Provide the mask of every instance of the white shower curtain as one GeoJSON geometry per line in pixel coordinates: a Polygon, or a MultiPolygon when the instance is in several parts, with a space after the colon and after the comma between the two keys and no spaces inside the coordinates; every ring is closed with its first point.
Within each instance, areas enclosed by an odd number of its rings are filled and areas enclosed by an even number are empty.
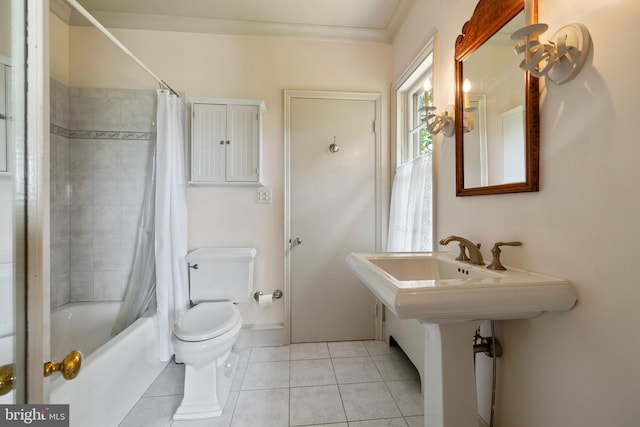
{"type": "Polygon", "coordinates": [[[154,306],[156,301],[155,288],[155,251],[154,246],[155,236],[155,190],[156,168],[156,143],[152,140],[151,157],[148,163],[145,193],[138,229],[136,244],[132,267],[124,297],[111,334],[116,335],[133,323],[147,311],[154,306]]]}
{"type": "Polygon", "coordinates": [[[184,160],[184,105],[181,99],[167,90],[158,90],[157,117],[157,141],[155,217],[155,226],[156,292],[159,333],[159,350],[160,360],[165,361],[169,360],[174,352],[170,341],[173,325],[179,314],[187,309],[189,304],[187,266],[185,258],[187,251],[187,224],[186,191],[184,160]]]}
{"type": "Polygon", "coordinates": [[[387,250],[391,252],[408,251],[432,251],[432,153],[427,153],[397,168],[392,190],[387,250]]]}

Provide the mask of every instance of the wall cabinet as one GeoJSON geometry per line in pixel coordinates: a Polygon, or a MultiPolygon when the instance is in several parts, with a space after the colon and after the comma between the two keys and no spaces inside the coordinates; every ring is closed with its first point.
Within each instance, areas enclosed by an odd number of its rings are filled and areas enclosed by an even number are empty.
{"type": "Polygon", "coordinates": [[[262,119],[265,108],[264,102],[260,100],[205,99],[192,99],[191,109],[191,184],[260,184],[260,169],[262,129],[262,119]]]}

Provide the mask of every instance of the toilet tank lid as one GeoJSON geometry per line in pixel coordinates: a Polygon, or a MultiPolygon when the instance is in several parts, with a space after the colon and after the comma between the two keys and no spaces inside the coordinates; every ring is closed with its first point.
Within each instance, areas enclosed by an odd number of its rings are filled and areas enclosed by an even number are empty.
{"type": "Polygon", "coordinates": [[[207,247],[203,248],[198,248],[188,253],[185,260],[190,264],[194,264],[200,262],[204,262],[213,260],[232,259],[251,259],[255,258],[256,252],[256,248],[234,248],[212,247],[207,247]]]}

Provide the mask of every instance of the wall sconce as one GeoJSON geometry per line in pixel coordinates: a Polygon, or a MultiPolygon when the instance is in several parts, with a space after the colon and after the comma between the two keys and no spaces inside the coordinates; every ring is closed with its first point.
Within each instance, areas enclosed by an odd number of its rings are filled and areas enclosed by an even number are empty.
{"type": "Polygon", "coordinates": [[[431,91],[432,89],[430,79],[427,78],[424,84],[424,89],[425,107],[418,109],[426,111],[424,119],[426,126],[426,130],[430,135],[434,136],[442,132],[445,136],[450,137],[455,134],[455,122],[453,105],[448,105],[440,115],[436,113],[436,107],[432,105],[431,96],[431,91]]]}
{"type": "Polygon", "coordinates": [[[522,41],[515,46],[515,53],[524,54],[524,58],[520,64],[520,68],[531,73],[535,77],[543,77],[543,76],[558,84],[566,83],[575,77],[585,64],[591,45],[591,37],[586,27],[582,24],[577,23],[565,25],[554,34],[553,40],[545,44],[539,42],[538,37],[548,29],[548,24],[538,23],[525,26],[512,34],[511,39],[515,41],[522,41]]]}

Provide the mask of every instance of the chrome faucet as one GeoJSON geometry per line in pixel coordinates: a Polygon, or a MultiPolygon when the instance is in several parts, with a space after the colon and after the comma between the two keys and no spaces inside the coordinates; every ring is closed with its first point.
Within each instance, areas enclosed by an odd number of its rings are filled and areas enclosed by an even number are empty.
{"type": "Polygon", "coordinates": [[[484,265],[483,258],[480,249],[481,244],[475,244],[468,240],[464,238],[456,236],[449,236],[440,240],[440,245],[446,245],[452,241],[459,241],[460,253],[456,260],[465,261],[475,265],[484,265]],[[467,250],[470,256],[465,255],[467,250]]]}

